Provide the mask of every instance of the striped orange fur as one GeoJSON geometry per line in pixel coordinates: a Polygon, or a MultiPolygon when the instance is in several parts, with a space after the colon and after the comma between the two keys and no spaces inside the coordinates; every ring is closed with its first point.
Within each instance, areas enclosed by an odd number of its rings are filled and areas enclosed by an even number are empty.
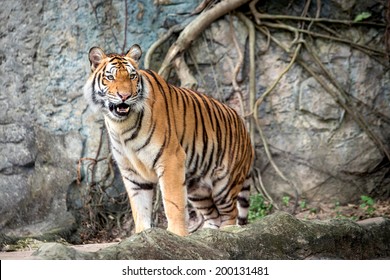
{"type": "Polygon", "coordinates": [[[133,45],[126,55],[112,54],[105,54],[102,49],[95,47],[90,50],[89,56],[92,72],[84,88],[84,93],[90,105],[103,112],[110,139],[113,155],[119,167],[130,200],[137,233],[151,227],[153,191],[158,184],[161,189],[163,203],[169,231],[183,236],[194,230],[199,226],[217,228],[229,225],[246,223],[249,204],[249,174],[253,160],[253,149],[244,122],[234,110],[212,98],[192,90],[170,85],[152,70],[140,70],[138,65],[142,52],[138,45],[133,45]],[[189,226],[188,210],[189,203],[199,216],[202,223],[189,226]]]}

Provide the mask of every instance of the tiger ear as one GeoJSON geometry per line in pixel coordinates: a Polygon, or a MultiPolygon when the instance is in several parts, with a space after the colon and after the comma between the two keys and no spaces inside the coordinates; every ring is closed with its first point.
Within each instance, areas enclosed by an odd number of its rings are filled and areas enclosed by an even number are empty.
{"type": "Polygon", "coordinates": [[[89,57],[92,73],[98,67],[101,62],[106,56],[104,52],[101,48],[97,47],[94,47],[90,49],[89,53],[89,57]]]}
{"type": "Polygon", "coordinates": [[[138,63],[140,58],[141,58],[142,54],[142,52],[141,48],[138,44],[134,44],[129,50],[126,55],[128,57],[132,59],[137,63],[138,63]]]}

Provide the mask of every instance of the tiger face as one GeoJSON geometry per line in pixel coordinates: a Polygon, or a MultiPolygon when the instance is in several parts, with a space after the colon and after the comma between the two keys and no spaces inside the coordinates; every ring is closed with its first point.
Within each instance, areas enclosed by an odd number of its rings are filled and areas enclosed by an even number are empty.
{"type": "Polygon", "coordinates": [[[125,56],[114,54],[105,54],[103,50],[97,47],[90,48],[89,57],[92,73],[84,88],[84,93],[86,97],[95,108],[102,110],[104,114],[114,121],[122,121],[128,118],[130,112],[139,112],[143,110],[146,93],[143,88],[143,83],[142,78],[139,74],[138,63],[142,53],[141,48],[137,45],[133,45],[125,56]]]}

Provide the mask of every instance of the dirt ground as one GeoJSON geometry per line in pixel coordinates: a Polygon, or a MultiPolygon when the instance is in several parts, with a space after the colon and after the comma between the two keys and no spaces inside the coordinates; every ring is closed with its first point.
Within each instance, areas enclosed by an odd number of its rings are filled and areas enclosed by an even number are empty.
{"type": "Polygon", "coordinates": [[[390,200],[382,201],[378,200],[374,201],[369,198],[368,199],[357,204],[349,204],[341,206],[333,203],[321,203],[314,207],[304,205],[303,203],[299,203],[295,216],[300,219],[305,219],[309,220],[316,219],[323,220],[336,218],[343,219],[350,219],[354,221],[358,221],[374,217],[385,217],[390,218],[390,200]]]}
{"type": "MultiPolygon", "coordinates": [[[[32,247],[31,248],[27,248],[24,250],[18,251],[4,252],[0,252],[0,260],[24,260],[31,259],[33,252],[37,249],[32,247]]],[[[109,242],[107,243],[98,243],[92,244],[78,245],[70,246],[77,250],[87,252],[95,252],[101,249],[105,248],[109,246],[118,243],[116,242],[109,242]]]]}

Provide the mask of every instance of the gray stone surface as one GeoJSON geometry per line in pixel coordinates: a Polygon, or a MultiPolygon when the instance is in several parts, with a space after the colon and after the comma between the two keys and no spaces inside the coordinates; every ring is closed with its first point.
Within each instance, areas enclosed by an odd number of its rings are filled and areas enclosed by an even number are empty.
{"type": "MultiPolygon", "coordinates": [[[[128,7],[128,29],[127,40],[124,45],[125,5],[123,1],[64,1],[3,1],[0,13],[0,84],[3,89],[0,94],[0,231],[10,235],[34,236],[42,234],[42,230],[53,230],[57,233],[66,232],[74,227],[74,219],[68,208],[83,207],[83,192],[75,187],[77,163],[81,157],[91,157],[95,155],[99,145],[101,122],[101,118],[92,114],[82,96],[82,88],[89,72],[88,51],[92,46],[97,45],[109,51],[121,51],[123,45],[127,48],[134,43],[138,43],[146,50],[157,37],[164,32],[163,25],[168,21],[183,20],[185,16],[170,16],[174,12],[183,13],[195,7],[196,3],[176,3],[172,5],[158,6],[149,1],[144,4],[140,1],[128,7]]],[[[107,165],[97,166],[103,175],[107,170],[107,165]]],[[[107,156],[107,146],[103,150],[103,156],[107,156]]]]}
{"type": "Polygon", "coordinates": [[[390,220],[384,219],[373,221],[368,221],[362,226],[348,220],[330,220],[325,222],[305,221],[299,220],[286,213],[278,212],[258,221],[243,228],[233,227],[222,230],[205,229],[183,238],[158,228],[152,229],[133,236],[117,244],[101,249],[96,252],[83,252],[67,246],[55,243],[45,244],[33,254],[32,258],[41,259],[103,259],[107,260],[130,259],[166,259],[170,260],[183,259],[316,259],[390,259],[390,220]]]}

